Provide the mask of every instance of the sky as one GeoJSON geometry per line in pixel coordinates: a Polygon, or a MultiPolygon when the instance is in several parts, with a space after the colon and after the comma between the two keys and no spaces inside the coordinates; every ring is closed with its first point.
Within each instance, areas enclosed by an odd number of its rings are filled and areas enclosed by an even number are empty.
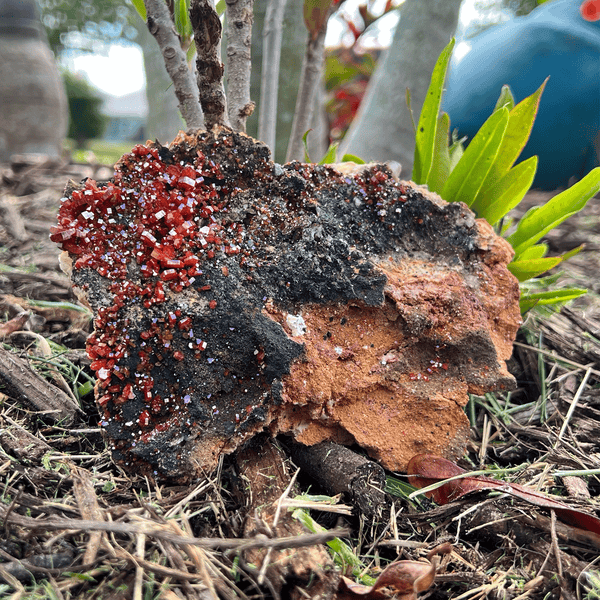
{"type": "MultiPolygon", "coordinates": [[[[111,95],[120,96],[135,92],[145,87],[145,78],[141,48],[136,43],[111,44],[105,54],[90,54],[67,59],[66,65],[69,70],[84,74],[91,83],[103,92],[111,95]]],[[[394,13],[387,16],[383,19],[377,37],[380,44],[386,46],[390,44],[393,30],[398,20],[398,15],[394,13]]],[[[327,45],[336,45],[342,38],[345,28],[341,20],[331,19],[328,28],[328,36],[326,41],[327,45]]],[[[462,7],[460,16],[461,24],[465,25],[475,16],[476,12],[473,7],[474,0],[468,0],[462,7]]],[[[352,14],[361,0],[349,0],[343,5],[348,13],[352,14]]]]}

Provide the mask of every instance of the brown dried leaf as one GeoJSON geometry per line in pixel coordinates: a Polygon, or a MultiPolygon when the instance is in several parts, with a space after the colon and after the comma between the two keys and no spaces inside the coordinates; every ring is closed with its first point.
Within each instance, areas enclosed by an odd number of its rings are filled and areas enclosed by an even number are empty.
{"type": "Polygon", "coordinates": [[[428,590],[435,578],[436,568],[433,563],[402,560],[389,565],[379,576],[373,586],[367,586],[355,583],[346,577],[341,578],[339,591],[336,600],[382,600],[392,598],[399,600],[412,600],[417,598],[417,593],[428,590]]]}
{"type": "Polygon", "coordinates": [[[29,318],[31,314],[27,312],[23,312],[18,315],[10,320],[0,324],[0,338],[3,338],[17,331],[21,330],[29,318]]]}
{"type": "MultiPolygon", "coordinates": [[[[518,484],[514,484],[481,476],[472,476],[447,482],[427,495],[439,504],[444,504],[453,501],[470,492],[478,490],[496,490],[513,495],[536,506],[555,511],[558,518],[575,527],[600,535],[600,519],[594,516],[572,508],[561,502],[551,497],[518,484]]],[[[452,462],[439,456],[421,454],[413,457],[409,462],[407,470],[410,483],[419,488],[424,487],[467,472],[452,462]]]]}

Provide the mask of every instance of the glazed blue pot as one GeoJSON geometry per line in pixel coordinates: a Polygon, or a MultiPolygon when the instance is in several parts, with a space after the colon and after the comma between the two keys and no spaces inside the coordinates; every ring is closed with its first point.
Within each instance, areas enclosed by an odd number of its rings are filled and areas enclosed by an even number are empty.
{"type": "Polygon", "coordinates": [[[450,116],[452,129],[457,128],[459,135],[473,136],[493,110],[503,84],[509,84],[517,102],[534,92],[546,78],[550,77],[541,99],[538,115],[529,142],[519,160],[538,154],[539,164],[534,186],[543,190],[567,186],[571,178],[579,179],[597,165],[600,140],[600,20],[590,20],[589,11],[584,19],[580,6],[593,4],[579,0],[554,0],[541,5],[528,15],[492,28],[468,41],[471,49],[462,57],[456,51],[452,60],[442,107],[450,116]]]}

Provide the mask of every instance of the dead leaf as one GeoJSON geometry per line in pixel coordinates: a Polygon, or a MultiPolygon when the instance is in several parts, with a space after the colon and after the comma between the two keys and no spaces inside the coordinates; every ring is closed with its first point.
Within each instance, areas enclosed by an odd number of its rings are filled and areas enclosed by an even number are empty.
{"type": "MultiPolygon", "coordinates": [[[[457,499],[470,492],[478,490],[494,490],[510,494],[541,508],[555,511],[558,518],[564,522],[578,528],[600,535],[600,519],[594,516],[572,508],[561,502],[551,497],[518,484],[514,484],[482,476],[468,476],[463,478],[449,481],[426,495],[439,504],[446,504],[457,499]]],[[[409,482],[416,487],[420,488],[425,487],[455,476],[464,474],[467,472],[447,459],[433,455],[421,454],[413,457],[409,462],[407,469],[409,482]]]]}
{"type": "Polygon", "coordinates": [[[15,317],[5,322],[0,324],[0,338],[5,337],[17,331],[21,330],[29,318],[31,313],[26,312],[22,312],[15,317]]]}
{"type": "Polygon", "coordinates": [[[417,593],[425,591],[431,586],[435,578],[436,568],[435,563],[402,560],[389,565],[379,576],[373,586],[367,586],[355,583],[346,577],[341,577],[339,590],[336,600],[381,600],[393,598],[400,600],[412,600],[417,598],[417,593]]]}

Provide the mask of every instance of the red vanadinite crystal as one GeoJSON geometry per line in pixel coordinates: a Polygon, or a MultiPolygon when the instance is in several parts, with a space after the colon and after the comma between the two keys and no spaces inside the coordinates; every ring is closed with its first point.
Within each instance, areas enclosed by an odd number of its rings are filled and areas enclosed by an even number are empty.
{"type": "MultiPolygon", "coordinates": [[[[231,253],[230,248],[238,248],[243,240],[243,228],[228,226],[227,233],[215,217],[226,207],[212,184],[206,183],[205,179],[216,181],[223,178],[220,168],[199,152],[194,164],[165,164],[154,146],[137,145],[117,166],[113,183],[98,187],[93,180],[87,179],[82,189],[72,191],[70,197],[63,198],[56,226],[51,228],[51,239],[64,250],[79,257],[74,263],[74,270],[92,269],[111,281],[112,306],[101,308],[95,321],[95,333],[88,338],[88,352],[103,389],[98,404],[105,406],[112,402],[116,406],[134,398],[137,391],[152,402],[152,413],[161,411],[151,391],[152,386],[119,368],[119,361],[132,343],[120,315],[120,310],[130,303],[140,300],[146,309],[166,301],[165,284],[176,294],[193,283],[194,278],[202,274],[200,262],[231,253]],[[137,269],[138,277],[132,277],[127,269],[137,269]]],[[[161,360],[169,352],[177,362],[185,359],[182,351],[172,347],[172,336],[155,326],[139,334],[145,349],[139,351],[138,373],[148,373],[159,351],[161,360]]],[[[183,331],[185,340],[192,327],[192,318],[180,314],[165,315],[167,323],[183,331]]],[[[143,411],[137,420],[141,428],[151,424],[149,412],[143,411]]],[[[211,290],[210,285],[203,285],[199,291],[211,290]]],[[[211,309],[217,305],[214,300],[210,302],[211,309]]],[[[207,346],[201,341],[200,351],[207,346]]]]}

